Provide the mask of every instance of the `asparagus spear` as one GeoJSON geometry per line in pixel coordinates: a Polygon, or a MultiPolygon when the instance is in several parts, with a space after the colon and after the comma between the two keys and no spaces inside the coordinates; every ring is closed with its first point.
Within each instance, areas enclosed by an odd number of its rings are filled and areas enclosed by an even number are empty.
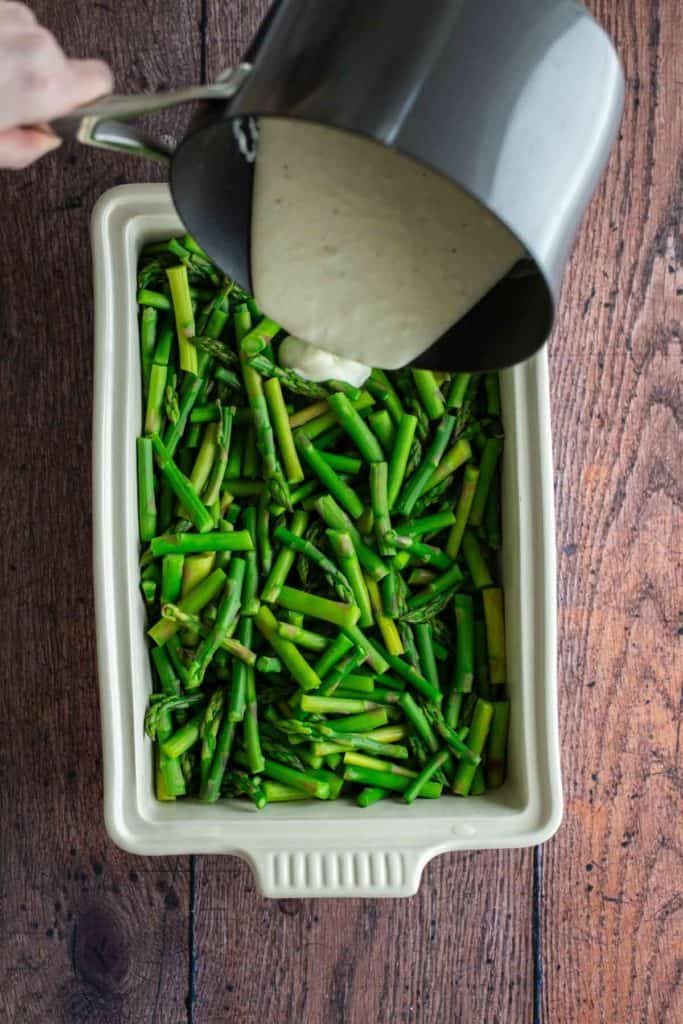
{"type": "MultiPolygon", "coordinates": [[[[475,755],[479,755],[483,752],[493,716],[493,705],[489,702],[482,699],[478,699],[475,706],[474,713],[467,738],[469,748],[475,755]]],[[[461,760],[456,771],[453,787],[453,791],[456,795],[467,796],[473,781],[477,765],[461,760]]]]}
{"type": "Polygon", "coordinates": [[[342,628],[349,628],[355,625],[360,615],[360,610],[356,605],[337,602],[284,585],[280,588],[275,602],[284,608],[302,613],[327,622],[342,628]]]}
{"type": "Polygon", "coordinates": [[[314,668],[310,666],[302,656],[294,644],[278,635],[277,622],[271,611],[262,604],[254,618],[255,624],[263,636],[286,666],[294,679],[298,682],[302,690],[319,689],[321,681],[314,668]]]}
{"type": "Polygon", "coordinates": [[[180,368],[188,373],[196,374],[198,369],[197,360],[197,351],[192,341],[196,333],[194,315],[190,293],[187,269],[185,265],[167,268],[166,273],[171,293],[171,298],[175,317],[179,352],[180,368]]]}
{"type": "Polygon", "coordinates": [[[149,541],[155,536],[157,525],[157,511],[154,481],[153,447],[151,441],[146,438],[137,438],[137,449],[138,510],[139,533],[141,541],[149,541]]]}
{"type": "MultiPolygon", "coordinates": [[[[168,376],[168,366],[172,348],[173,332],[170,324],[165,324],[160,331],[158,342],[153,349],[147,377],[148,384],[147,391],[147,402],[145,420],[145,433],[149,434],[161,431],[162,412],[168,376]]],[[[154,324],[152,342],[156,341],[156,318],[154,324]]],[[[145,333],[145,323],[143,315],[142,337],[145,333]]],[[[156,314],[155,310],[145,310],[144,313],[152,313],[156,314]]],[[[144,340],[143,342],[143,361],[144,359],[144,340]]]]}
{"type": "Polygon", "coordinates": [[[382,462],[384,457],[381,446],[373,433],[361,417],[357,409],[345,395],[338,393],[330,396],[328,400],[330,408],[334,414],[339,425],[345,430],[360,452],[364,459],[370,463],[377,462],[382,462]]]}
{"type": "Polygon", "coordinates": [[[504,623],[502,589],[490,587],[482,592],[483,599],[489,664],[489,678],[492,685],[499,685],[506,682],[505,629],[504,623]]]}
{"type": "MultiPolygon", "coordinates": [[[[265,477],[269,485],[273,500],[287,508],[291,507],[289,488],[276,454],[273,430],[270,419],[262,379],[259,373],[250,366],[244,354],[244,345],[248,339],[251,318],[247,308],[242,306],[235,311],[235,330],[240,346],[240,360],[246,393],[252,413],[255,431],[255,440],[262,457],[265,477]]],[[[280,328],[272,320],[266,320],[261,322],[254,330],[262,337],[273,338],[280,328]]]]}
{"type": "MultiPolygon", "coordinates": [[[[262,590],[261,599],[268,603],[273,603],[276,599],[281,586],[284,585],[295,560],[296,550],[291,544],[282,548],[276,558],[262,590]]],[[[296,511],[293,516],[288,533],[298,538],[302,537],[308,523],[308,514],[303,511],[296,511]]]]}
{"type": "Polygon", "coordinates": [[[326,532],[339,563],[342,574],[350,586],[351,598],[360,610],[359,627],[364,628],[372,626],[374,620],[369,594],[358,556],[349,533],[344,531],[328,530],[326,532]]]}
{"type": "Polygon", "coordinates": [[[389,572],[389,568],[375,552],[363,541],[357,528],[335,501],[331,495],[325,495],[315,501],[314,507],[329,528],[343,532],[347,532],[351,537],[360,562],[373,579],[380,580],[389,572]]]}
{"type": "Polygon", "coordinates": [[[231,407],[227,407],[220,410],[219,426],[216,431],[216,441],[217,449],[214,460],[203,497],[204,504],[210,506],[219,499],[221,487],[226,473],[232,434],[232,426],[235,409],[231,407]]]}
{"type": "Polygon", "coordinates": [[[154,557],[224,551],[251,551],[254,547],[252,539],[247,530],[223,533],[217,532],[201,534],[168,534],[152,538],[150,549],[154,557]]]}
{"type": "Polygon", "coordinates": [[[470,595],[456,594],[454,598],[454,602],[456,625],[456,655],[454,681],[455,692],[468,693],[472,691],[474,679],[474,628],[473,601],[470,595]]]}
{"type": "Polygon", "coordinates": [[[440,419],[445,413],[446,409],[445,404],[434,374],[428,370],[413,369],[412,376],[421,402],[427,414],[430,419],[440,419]]]}
{"type": "MultiPolygon", "coordinates": [[[[402,793],[406,791],[411,785],[410,779],[387,772],[381,772],[366,768],[357,767],[350,765],[345,769],[344,778],[348,781],[354,782],[373,787],[378,787],[385,790],[391,790],[402,793]]],[[[430,798],[438,798],[443,790],[441,784],[428,781],[423,782],[419,796],[430,798]]]]}
{"type": "Polygon", "coordinates": [[[198,688],[202,684],[206,670],[215,653],[227,635],[227,630],[236,617],[239,609],[244,576],[245,566],[244,560],[237,558],[233,558],[228,568],[226,584],[219,606],[215,624],[210,632],[202,642],[189,668],[188,690],[198,688]]]}
{"type": "Polygon", "coordinates": [[[363,504],[353,488],[348,485],[335,471],[318,451],[304,431],[298,431],[297,436],[297,445],[303,457],[313,471],[319,478],[326,489],[354,519],[358,519],[363,512],[363,504]]]}
{"type": "Polygon", "coordinates": [[[437,468],[455,427],[456,422],[453,417],[446,415],[440,422],[436,430],[432,442],[427,451],[424,459],[402,489],[396,507],[404,515],[409,516],[433,473],[437,468]]]}
{"type": "Polygon", "coordinates": [[[303,481],[304,475],[296,448],[279,380],[274,378],[264,382],[264,390],[288,483],[295,484],[303,481]]]}
{"type": "Polygon", "coordinates": [[[391,455],[396,439],[396,427],[389,414],[388,410],[384,409],[369,415],[368,420],[371,429],[380,442],[385,455],[391,455]]]}
{"type": "Polygon", "coordinates": [[[389,465],[388,478],[388,501],[389,509],[392,510],[400,492],[405,477],[417,425],[417,418],[413,415],[404,413],[399,420],[395,445],[393,449],[389,465]]]}
{"type": "Polygon", "coordinates": [[[461,409],[464,404],[467,391],[471,378],[471,374],[465,373],[458,373],[453,376],[449,390],[446,403],[449,408],[461,409]]]}
{"type": "Polygon", "coordinates": [[[479,477],[479,471],[476,466],[469,464],[464,469],[462,488],[456,509],[455,520],[445,548],[446,552],[453,560],[457,558],[468,520],[479,477]]]}
{"type": "Polygon", "coordinates": [[[158,435],[154,434],[150,439],[157,463],[169,485],[183,506],[195,526],[200,533],[205,533],[212,529],[213,525],[212,516],[203,504],[192,484],[179,469],[158,435]]]}
{"type": "MultiPolygon", "coordinates": [[[[225,574],[222,570],[218,569],[200,583],[180,601],[178,606],[182,612],[196,614],[212,601],[222,589],[226,580],[225,574]]],[[[162,617],[147,633],[157,645],[161,646],[177,633],[179,624],[162,617]]]]}
{"type": "Polygon", "coordinates": [[[492,789],[499,788],[503,783],[505,776],[505,763],[507,743],[510,706],[508,701],[494,701],[493,706],[493,712],[486,750],[485,781],[487,788],[492,789]]]}
{"type": "Polygon", "coordinates": [[[455,473],[457,469],[472,457],[472,450],[468,440],[460,438],[456,443],[444,456],[439,463],[436,469],[428,479],[423,489],[423,494],[432,491],[455,473]]]}
{"type": "Polygon", "coordinates": [[[482,525],[488,494],[504,444],[500,438],[494,437],[487,439],[481,458],[479,477],[475,494],[471,506],[469,520],[471,525],[477,527],[482,525]]]}

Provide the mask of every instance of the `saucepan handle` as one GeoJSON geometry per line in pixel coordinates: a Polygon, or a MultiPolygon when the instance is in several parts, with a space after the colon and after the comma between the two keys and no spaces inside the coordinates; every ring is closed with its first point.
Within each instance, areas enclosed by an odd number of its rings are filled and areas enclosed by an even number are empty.
{"type": "Polygon", "coordinates": [[[222,72],[214,83],[148,95],[111,95],[89,105],[78,108],[66,115],[51,122],[49,128],[62,138],[98,148],[128,153],[169,164],[176,146],[166,144],[129,123],[142,116],[160,112],[182,104],[199,101],[227,101],[236,93],[250,72],[251,64],[241,64],[222,72]]]}

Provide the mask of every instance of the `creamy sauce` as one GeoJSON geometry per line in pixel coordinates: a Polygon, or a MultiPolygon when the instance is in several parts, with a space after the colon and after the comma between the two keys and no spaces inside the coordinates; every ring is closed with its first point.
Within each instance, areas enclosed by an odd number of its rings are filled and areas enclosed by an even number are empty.
{"type": "Polygon", "coordinates": [[[252,273],[256,300],[262,309],[298,339],[313,343],[310,350],[290,345],[291,356],[304,376],[325,371],[329,378],[343,375],[323,358],[329,353],[366,365],[392,369],[406,365],[463,316],[525,255],[515,236],[473,198],[444,177],[374,142],[322,126],[289,120],[261,119],[252,211],[252,273]]]}
{"type": "Polygon", "coordinates": [[[362,387],[370,373],[370,367],[362,363],[341,357],[293,336],[289,336],[283,340],[278,349],[278,358],[281,364],[296,371],[307,379],[314,382],[322,382],[330,380],[342,380],[356,387],[362,387]]]}

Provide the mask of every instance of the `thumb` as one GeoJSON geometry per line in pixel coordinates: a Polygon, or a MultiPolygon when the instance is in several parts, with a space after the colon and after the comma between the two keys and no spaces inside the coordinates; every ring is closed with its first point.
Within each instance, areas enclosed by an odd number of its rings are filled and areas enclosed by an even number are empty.
{"type": "Polygon", "coordinates": [[[89,103],[111,92],[113,87],[113,77],[110,69],[103,61],[92,59],[72,59],[67,62],[70,72],[63,99],[66,110],[89,103]]]}
{"type": "Polygon", "coordinates": [[[43,131],[38,128],[15,128],[0,133],[0,168],[12,169],[16,170],[24,168],[53,150],[59,147],[61,141],[58,137],[47,131],[43,131]]]}

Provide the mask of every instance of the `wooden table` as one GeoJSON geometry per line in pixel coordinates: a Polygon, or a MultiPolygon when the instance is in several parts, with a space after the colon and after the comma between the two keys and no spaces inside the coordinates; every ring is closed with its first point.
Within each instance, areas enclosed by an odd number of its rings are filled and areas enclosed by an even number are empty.
{"type": "MultiPolygon", "coordinates": [[[[683,600],[681,569],[681,398],[683,52],[679,0],[593,0],[594,12],[616,39],[628,73],[628,97],[620,142],[588,216],[567,279],[560,319],[550,346],[559,567],[559,677],[566,816],[560,834],[541,850],[442,856],[427,868],[419,895],[409,901],[268,901],[258,897],[249,868],[234,858],[138,859],[118,851],[104,835],[90,553],[90,456],[92,360],[88,219],[94,200],[113,183],[154,178],[153,167],[68,148],[26,172],[0,174],[1,350],[2,654],[0,1016],[9,1024],[181,1024],[378,1024],[416,1021],[473,1024],[667,1024],[683,1020],[683,950],[681,874],[681,647],[683,600]]],[[[267,5],[266,0],[69,0],[68,4],[39,0],[33,6],[73,54],[101,55],[112,63],[122,90],[141,91],[204,80],[238,58],[267,5]]]]}

